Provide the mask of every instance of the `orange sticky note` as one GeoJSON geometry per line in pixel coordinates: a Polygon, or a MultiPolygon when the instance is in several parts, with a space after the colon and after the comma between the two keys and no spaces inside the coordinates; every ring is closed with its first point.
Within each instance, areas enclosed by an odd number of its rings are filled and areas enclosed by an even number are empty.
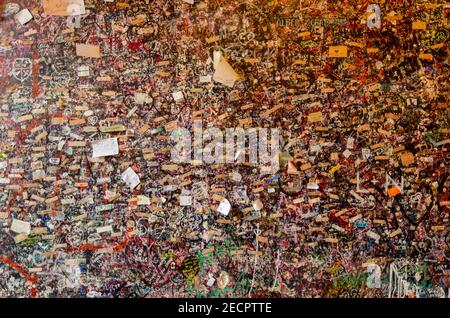
{"type": "Polygon", "coordinates": [[[329,57],[331,57],[344,58],[348,56],[348,50],[347,46],[330,46],[329,49],[329,57]]]}
{"type": "Polygon", "coordinates": [[[404,166],[408,166],[414,163],[414,156],[411,152],[407,151],[407,152],[402,153],[401,157],[402,165],[404,166]]]}
{"type": "Polygon", "coordinates": [[[311,34],[311,32],[302,32],[298,34],[298,36],[303,38],[304,37],[309,37],[311,34]]]}
{"type": "Polygon", "coordinates": [[[445,43],[446,42],[443,42],[441,43],[436,44],[430,47],[433,49],[439,49],[443,47],[444,47],[445,43]]]}
{"type": "Polygon", "coordinates": [[[433,9],[437,8],[439,4],[437,3],[427,3],[423,4],[424,8],[427,9],[433,9]]]}
{"type": "Polygon", "coordinates": [[[394,186],[395,187],[390,187],[392,188],[388,189],[388,195],[392,197],[394,197],[401,193],[400,189],[399,188],[394,186]]]}
{"type": "Polygon", "coordinates": [[[398,15],[388,15],[387,17],[386,15],[386,20],[388,20],[390,22],[395,22],[401,20],[402,20],[402,16],[398,15]]]}
{"type": "Polygon", "coordinates": [[[414,21],[412,25],[413,30],[425,30],[427,28],[427,24],[426,22],[418,21],[414,21]]]}
{"type": "Polygon", "coordinates": [[[76,44],[76,52],[77,56],[88,57],[96,58],[100,58],[101,56],[100,51],[100,47],[96,45],[80,44],[76,44]]]}
{"type": "Polygon", "coordinates": [[[358,47],[362,49],[364,48],[364,44],[352,41],[347,43],[349,44],[347,45],[358,47]]]}
{"type": "Polygon", "coordinates": [[[376,53],[380,51],[379,50],[378,48],[367,48],[367,53],[370,54],[376,53]]]}
{"type": "Polygon", "coordinates": [[[420,54],[419,55],[419,59],[424,59],[432,61],[433,59],[433,58],[432,54],[426,53],[422,53],[420,54]]]}

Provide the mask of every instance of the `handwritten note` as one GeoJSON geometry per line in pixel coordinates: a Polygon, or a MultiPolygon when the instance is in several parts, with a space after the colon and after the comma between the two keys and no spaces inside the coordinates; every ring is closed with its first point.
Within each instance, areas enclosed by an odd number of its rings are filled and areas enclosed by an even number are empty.
{"type": "Polygon", "coordinates": [[[76,52],[77,56],[88,57],[97,58],[101,58],[100,47],[96,45],[80,44],[76,44],[76,52]]]}
{"type": "Polygon", "coordinates": [[[93,154],[93,158],[109,156],[117,155],[119,152],[118,143],[117,138],[107,138],[109,139],[98,140],[93,142],[92,144],[93,154]]]}
{"type": "Polygon", "coordinates": [[[140,182],[139,176],[137,175],[131,167],[129,167],[121,176],[123,181],[132,189],[133,189],[138,186],[138,185],[140,182]]]}
{"type": "Polygon", "coordinates": [[[84,0],[42,0],[45,15],[60,16],[73,16],[82,15],[86,13],[85,9],[84,0]]]}

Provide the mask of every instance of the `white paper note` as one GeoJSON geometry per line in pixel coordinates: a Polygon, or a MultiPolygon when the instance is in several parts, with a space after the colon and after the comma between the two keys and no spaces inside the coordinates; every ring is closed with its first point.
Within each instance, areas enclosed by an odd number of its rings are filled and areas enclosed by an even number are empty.
{"type": "Polygon", "coordinates": [[[192,204],[192,197],[187,195],[181,195],[180,198],[180,206],[191,206],[192,204]]]}
{"type": "Polygon", "coordinates": [[[138,195],[137,197],[137,201],[138,205],[150,205],[151,203],[151,202],[150,198],[143,195],[138,195]]]}
{"type": "Polygon", "coordinates": [[[28,222],[23,221],[15,219],[13,219],[11,227],[11,231],[15,232],[16,233],[29,235],[31,231],[31,224],[28,222]]]}
{"type": "Polygon", "coordinates": [[[107,138],[109,139],[98,140],[93,142],[92,144],[93,154],[93,158],[109,156],[117,155],[119,152],[118,142],[117,138],[107,138]]]}
{"type": "Polygon", "coordinates": [[[139,185],[140,181],[139,177],[130,166],[121,176],[123,181],[132,189],[133,189],[139,185]]]}
{"type": "Polygon", "coordinates": [[[107,232],[112,232],[112,230],[113,230],[111,225],[109,225],[105,226],[96,228],[97,234],[99,234],[107,232]]]}
{"type": "Polygon", "coordinates": [[[229,201],[227,199],[223,199],[220,203],[220,204],[217,211],[221,214],[227,216],[229,213],[231,209],[231,205],[229,201]]]}
{"type": "Polygon", "coordinates": [[[27,9],[23,9],[15,15],[16,20],[17,20],[23,25],[24,25],[33,19],[33,17],[29,10],[27,9]]]}
{"type": "Polygon", "coordinates": [[[179,91],[177,92],[172,93],[172,95],[174,99],[176,102],[181,101],[185,98],[184,97],[183,92],[179,91]]]}
{"type": "Polygon", "coordinates": [[[200,76],[199,81],[199,83],[210,83],[212,78],[211,77],[210,75],[205,75],[207,76],[200,76]]]}
{"type": "Polygon", "coordinates": [[[135,95],[135,100],[136,104],[140,105],[144,104],[147,97],[147,94],[146,93],[136,92],[135,95]]]}
{"type": "Polygon", "coordinates": [[[79,66],[77,70],[78,72],[78,76],[81,77],[86,77],[90,76],[90,71],[89,66],[83,65],[81,66],[79,66]]]}

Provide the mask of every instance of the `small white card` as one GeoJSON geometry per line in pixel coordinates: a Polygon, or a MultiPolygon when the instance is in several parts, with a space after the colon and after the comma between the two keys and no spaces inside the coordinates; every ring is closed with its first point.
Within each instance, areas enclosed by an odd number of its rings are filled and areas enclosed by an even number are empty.
{"type": "Polygon", "coordinates": [[[107,232],[112,232],[113,230],[111,225],[106,225],[108,226],[98,227],[96,229],[97,234],[99,234],[107,232]]]}
{"type": "Polygon", "coordinates": [[[133,189],[139,185],[140,181],[139,177],[130,166],[121,176],[123,181],[132,189],[133,189]]]}
{"type": "Polygon", "coordinates": [[[178,198],[180,198],[180,206],[191,206],[192,204],[192,197],[187,195],[182,195],[178,198]]]}
{"type": "Polygon", "coordinates": [[[109,139],[98,140],[93,142],[92,144],[93,154],[93,158],[109,156],[117,155],[119,152],[118,142],[117,138],[107,138],[109,139]]]}
{"type": "Polygon", "coordinates": [[[29,235],[31,232],[31,224],[28,222],[23,221],[15,219],[13,219],[11,227],[11,231],[15,232],[16,233],[29,235]]]}
{"type": "Polygon", "coordinates": [[[150,198],[143,195],[138,195],[137,197],[137,201],[138,205],[151,205],[151,201],[150,198]]]}
{"type": "Polygon", "coordinates": [[[146,99],[147,99],[147,94],[145,93],[136,92],[135,95],[135,100],[136,104],[140,105],[144,104],[146,99]]]}
{"type": "Polygon", "coordinates": [[[84,66],[79,66],[77,70],[78,72],[78,76],[81,77],[86,77],[90,76],[90,71],[89,66],[83,65],[84,66]]]}
{"type": "Polygon", "coordinates": [[[219,213],[225,216],[227,216],[229,213],[231,209],[231,205],[229,201],[227,199],[223,199],[220,203],[220,204],[217,210],[219,213]]]}
{"type": "Polygon", "coordinates": [[[29,10],[27,9],[23,9],[15,15],[15,19],[17,19],[20,24],[24,25],[33,19],[33,17],[29,10]]]}
{"type": "Polygon", "coordinates": [[[204,76],[200,76],[199,81],[199,83],[209,83],[213,80],[212,79],[211,75],[208,75],[204,76]]]}
{"type": "Polygon", "coordinates": [[[174,97],[175,102],[182,101],[184,98],[183,92],[180,91],[172,93],[173,99],[174,97]]]}

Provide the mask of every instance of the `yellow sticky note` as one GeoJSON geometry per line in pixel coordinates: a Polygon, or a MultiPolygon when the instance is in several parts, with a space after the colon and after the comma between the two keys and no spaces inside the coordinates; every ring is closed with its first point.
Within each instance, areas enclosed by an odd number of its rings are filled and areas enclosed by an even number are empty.
{"type": "Polygon", "coordinates": [[[323,116],[321,112],[313,112],[315,113],[310,113],[308,116],[308,122],[312,123],[317,122],[319,122],[323,120],[323,116]]]}
{"type": "Polygon", "coordinates": [[[427,28],[427,24],[426,22],[418,21],[414,21],[412,25],[413,30],[425,30],[427,28]]]}
{"type": "Polygon", "coordinates": [[[380,51],[379,50],[378,48],[367,48],[367,53],[370,54],[376,53],[380,51]]]}
{"type": "Polygon", "coordinates": [[[333,174],[341,168],[341,166],[342,165],[338,164],[337,165],[333,167],[329,170],[329,174],[333,175],[333,174]]]}
{"type": "Polygon", "coordinates": [[[358,47],[362,49],[363,47],[364,49],[364,44],[352,41],[351,41],[347,43],[349,44],[347,45],[358,47]]]}
{"type": "Polygon", "coordinates": [[[311,32],[302,32],[298,34],[298,36],[303,38],[304,37],[309,37],[311,34],[311,32]]]}
{"type": "Polygon", "coordinates": [[[330,46],[329,49],[329,57],[332,57],[343,58],[348,56],[348,50],[347,46],[330,46]]]}
{"type": "Polygon", "coordinates": [[[127,3],[123,2],[118,2],[117,4],[116,2],[116,7],[119,8],[128,8],[131,6],[127,3]]]}

